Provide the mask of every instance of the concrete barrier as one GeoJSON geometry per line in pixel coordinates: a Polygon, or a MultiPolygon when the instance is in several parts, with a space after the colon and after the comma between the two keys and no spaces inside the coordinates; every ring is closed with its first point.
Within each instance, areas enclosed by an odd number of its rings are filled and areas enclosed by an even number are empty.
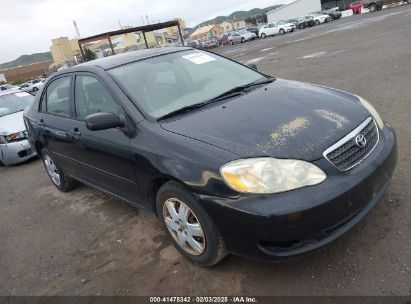
{"type": "Polygon", "coordinates": [[[351,9],[343,11],[341,11],[342,15],[342,17],[340,18],[349,17],[347,16],[352,16],[353,14],[353,10],[351,9]]]}

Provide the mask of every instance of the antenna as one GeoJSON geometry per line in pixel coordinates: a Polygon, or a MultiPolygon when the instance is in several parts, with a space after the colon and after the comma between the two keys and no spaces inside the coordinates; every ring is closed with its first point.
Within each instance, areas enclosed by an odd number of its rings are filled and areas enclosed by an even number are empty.
{"type": "Polygon", "coordinates": [[[75,29],[76,37],[78,39],[82,38],[81,37],[76,21],[73,20],[73,24],[75,29]]]}

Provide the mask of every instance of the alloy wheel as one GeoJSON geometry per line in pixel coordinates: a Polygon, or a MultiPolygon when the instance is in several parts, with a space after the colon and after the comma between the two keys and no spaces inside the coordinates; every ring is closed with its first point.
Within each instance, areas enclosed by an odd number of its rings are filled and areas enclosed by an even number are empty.
{"type": "Polygon", "coordinates": [[[45,155],[44,158],[44,163],[49,176],[53,182],[54,183],[58,186],[60,186],[61,182],[60,175],[58,171],[57,167],[52,159],[47,155],[45,155]]]}
{"type": "Polygon", "coordinates": [[[182,201],[176,198],[168,198],[163,205],[163,217],[168,230],[174,239],[184,251],[192,255],[200,255],[204,252],[206,245],[206,238],[202,226],[194,212],[182,201]]]}

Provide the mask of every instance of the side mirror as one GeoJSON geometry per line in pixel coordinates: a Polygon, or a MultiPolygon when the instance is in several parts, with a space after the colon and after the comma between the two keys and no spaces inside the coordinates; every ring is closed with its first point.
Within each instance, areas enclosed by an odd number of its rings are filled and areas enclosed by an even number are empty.
{"type": "Polygon", "coordinates": [[[108,113],[96,113],[90,115],[86,117],[86,126],[89,130],[94,131],[104,130],[114,128],[120,127],[124,127],[125,125],[125,121],[124,117],[120,117],[115,115],[116,114],[108,113]]]}
{"type": "Polygon", "coordinates": [[[247,64],[248,67],[256,71],[258,71],[258,69],[255,63],[249,63],[251,64],[247,64]]]}

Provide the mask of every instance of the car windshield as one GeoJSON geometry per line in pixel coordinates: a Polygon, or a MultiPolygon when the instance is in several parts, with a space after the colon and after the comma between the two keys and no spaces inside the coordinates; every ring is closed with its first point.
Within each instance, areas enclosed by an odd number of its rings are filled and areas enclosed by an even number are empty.
{"type": "Polygon", "coordinates": [[[33,102],[34,98],[33,96],[27,93],[22,92],[18,92],[20,93],[17,93],[5,95],[0,96],[0,117],[1,117],[22,111],[33,102]]]}
{"type": "Polygon", "coordinates": [[[172,53],[135,62],[111,69],[109,73],[132,100],[138,108],[150,116],[157,119],[175,111],[209,101],[218,96],[235,88],[266,79],[262,74],[229,60],[211,53],[193,50],[172,53]]]}

